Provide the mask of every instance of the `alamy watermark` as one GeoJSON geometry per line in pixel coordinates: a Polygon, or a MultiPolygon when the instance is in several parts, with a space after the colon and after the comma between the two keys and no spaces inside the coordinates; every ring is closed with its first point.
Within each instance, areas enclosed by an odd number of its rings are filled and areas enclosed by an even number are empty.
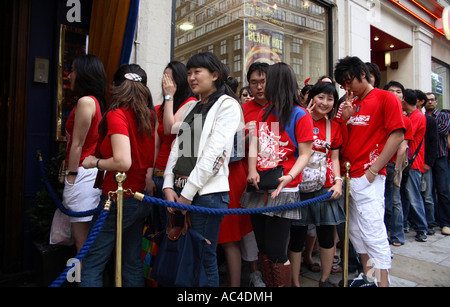
{"type": "Polygon", "coordinates": [[[66,7],[70,8],[67,12],[66,17],[67,21],[71,23],[77,23],[81,22],[81,4],[80,0],[68,0],[66,4],[66,7]]]}

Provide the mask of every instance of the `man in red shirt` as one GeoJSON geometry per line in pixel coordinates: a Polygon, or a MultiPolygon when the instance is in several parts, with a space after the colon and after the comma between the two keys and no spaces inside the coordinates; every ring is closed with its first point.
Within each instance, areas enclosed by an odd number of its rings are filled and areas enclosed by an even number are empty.
{"type": "Polygon", "coordinates": [[[364,273],[350,283],[349,286],[375,286],[375,281],[369,275],[375,269],[378,286],[389,286],[389,271],[391,267],[391,254],[384,222],[384,194],[386,174],[385,166],[397,150],[404,138],[405,127],[402,118],[402,110],[400,102],[393,93],[375,88],[370,83],[370,74],[365,63],[358,58],[349,56],[339,60],[335,68],[335,80],[347,91],[346,100],[343,104],[341,120],[347,123],[348,139],[341,159],[341,163],[350,162],[351,166],[350,175],[351,179],[349,201],[349,234],[352,244],[361,257],[364,273]]]}
{"type": "Polygon", "coordinates": [[[416,106],[417,98],[416,91],[406,88],[403,103],[403,109],[408,115],[411,121],[414,138],[409,144],[408,158],[411,160],[417,151],[417,154],[411,166],[406,184],[401,187],[404,217],[404,224],[407,225],[409,218],[416,232],[416,241],[422,242],[426,242],[427,238],[426,234],[428,229],[424,203],[421,194],[420,185],[424,170],[425,148],[424,140],[426,129],[426,117],[416,106]]]}
{"type": "Polygon", "coordinates": [[[250,89],[254,99],[242,105],[243,109],[245,122],[250,132],[254,130],[257,118],[260,112],[268,103],[265,97],[265,92],[266,74],[269,64],[265,63],[257,62],[251,65],[248,72],[247,77],[249,84],[250,89]]]}

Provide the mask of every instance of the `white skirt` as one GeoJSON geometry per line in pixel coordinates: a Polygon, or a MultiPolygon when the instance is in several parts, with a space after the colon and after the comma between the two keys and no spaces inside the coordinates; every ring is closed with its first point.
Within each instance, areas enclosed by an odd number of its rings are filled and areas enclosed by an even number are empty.
{"type": "MultiPolygon", "coordinates": [[[[69,184],[65,178],[65,183],[62,204],[69,210],[75,212],[86,212],[95,209],[99,204],[102,191],[93,187],[97,176],[97,169],[85,169],[82,167],[78,167],[78,174],[75,180],[74,184],[69,184]]],[[[70,217],[70,223],[81,222],[89,222],[93,219],[91,215],[86,217],[70,217]]]]}

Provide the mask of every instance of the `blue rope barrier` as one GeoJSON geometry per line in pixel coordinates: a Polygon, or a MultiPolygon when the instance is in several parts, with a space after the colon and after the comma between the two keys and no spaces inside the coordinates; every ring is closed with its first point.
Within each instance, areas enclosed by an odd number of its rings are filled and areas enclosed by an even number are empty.
{"type": "MultiPolygon", "coordinates": [[[[85,243],[79,253],[74,257],[81,262],[84,257],[87,253],[94,242],[104,223],[107,217],[109,212],[105,210],[103,210],[100,215],[95,225],[92,229],[85,243]]],[[[60,287],[67,279],[67,274],[75,265],[75,264],[71,267],[67,267],[64,271],[49,287],[60,287]]]]}
{"type": "MultiPolygon", "coordinates": [[[[213,215],[232,215],[255,214],[285,211],[307,206],[316,203],[330,199],[333,193],[330,192],[316,198],[291,204],[274,207],[226,209],[218,209],[192,206],[164,200],[140,194],[142,202],[146,202],[151,203],[168,208],[172,208],[182,210],[213,215]]],[[[74,257],[81,262],[94,242],[106,219],[109,213],[106,209],[102,211],[102,207],[100,206],[92,210],[84,212],[73,212],[64,207],[64,206],[56,194],[53,188],[48,181],[43,163],[41,159],[40,166],[45,184],[52,198],[63,213],[69,216],[76,217],[83,217],[100,214],[98,219],[95,225],[90,232],[88,237],[80,252],[74,257]]],[[[67,267],[64,271],[49,287],[60,287],[67,279],[67,274],[75,265],[75,264],[71,267],[67,267]]]]}
{"type": "Polygon", "coordinates": [[[316,198],[304,201],[280,206],[274,207],[251,208],[223,209],[219,209],[200,207],[181,204],[143,195],[142,201],[155,204],[160,206],[193,212],[208,214],[213,215],[234,215],[253,214],[257,214],[271,212],[275,212],[291,210],[298,208],[307,206],[323,201],[330,199],[333,193],[334,192],[330,192],[316,198]]]}

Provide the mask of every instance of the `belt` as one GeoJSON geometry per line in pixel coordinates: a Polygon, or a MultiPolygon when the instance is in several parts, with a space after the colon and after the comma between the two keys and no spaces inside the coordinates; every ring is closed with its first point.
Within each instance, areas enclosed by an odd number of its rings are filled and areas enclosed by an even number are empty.
{"type": "Polygon", "coordinates": [[[154,169],[154,175],[158,177],[163,177],[165,171],[159,170],[154,169]]]}
{"type": "Polygon", "coordinates": [[[183,189],[185,186],[188,179],[187,177],[176,176],[174,183],[175,187],[181,189],[183,189]]]}

